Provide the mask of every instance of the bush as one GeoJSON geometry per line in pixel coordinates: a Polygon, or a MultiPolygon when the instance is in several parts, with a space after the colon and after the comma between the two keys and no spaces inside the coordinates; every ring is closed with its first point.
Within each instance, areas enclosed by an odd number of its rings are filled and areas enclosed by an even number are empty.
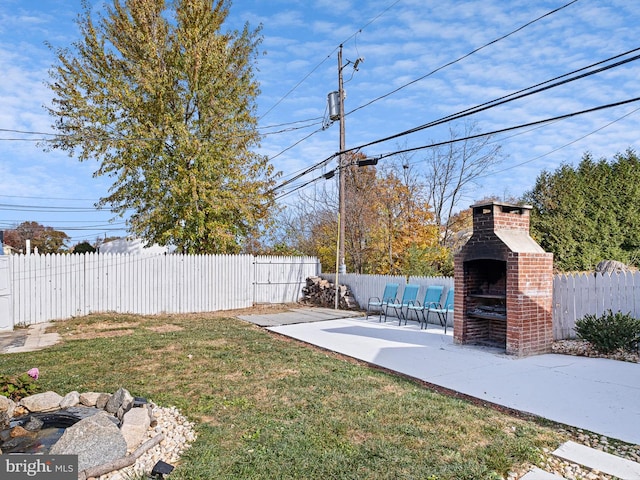
{"type": "Polygon", "coordinates": [[[0,375],[0,395],[7,397],[14,401],[18,401],[25,397],[33,394],[37,392],[37,386],[33,377],[27,373],[16,376],[6,375],[0,375]]]}
{"type": "Polygon", "coordinates": [[[638,346],[638,342],[640,338],[640,320],[633,318],[630,314],[614,313],[611,310],[599,317],[592,315],[587,315],[582,319],[576,321],[575,331],[578,338],[589,342],[600,352],[605,354],[612,353],[620,349],[627,351],[631,351],[638,346]]]}

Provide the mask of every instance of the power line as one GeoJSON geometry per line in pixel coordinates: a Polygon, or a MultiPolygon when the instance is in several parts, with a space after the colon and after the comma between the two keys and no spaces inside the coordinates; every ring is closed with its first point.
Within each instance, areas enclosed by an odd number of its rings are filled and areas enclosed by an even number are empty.
{"type": "MultiPolygon", "coordinates": [[[[288,91],[272,106],[263,114],[259,117],[259,121],[266,116],[280,104],[315,72],[337,51],[339,47],[336,47],[307,74],[288,91]]],[[[397,0],[386,8],[379,14],[342,42],[339,44],[341,45],[353,38],[360,32],[374,22],[399,2],[401,0],[397,0]]]]}
{"type": "Polygon", "coordinates": [[[512,31],[485,44],[454,60],[447,63],[433,70],[426,74],[403,85],[352,110],[345,115],[349,115],[372,104],[396,93],[401,90],[426,78],[450,66],[455,64],[492,45],[513,35],[531,25],[570,6],[579,0],[573,0],[562,6],[548,12],[532,20],[512,31]]]}
{"type": "Polygon", "coordinates": [[[503,169],[491,172],[484,175],[481,175],[477,178],[480,178],[505,172],[532,162],[538,160],[576,143],[607,128],[612,125],[626,118],[639,111],[640,111],[640,107],[639,107],[596,129],[561,146],[553,149],[546,153],[514,165],[512,165],[503,169]]]}
{"type": "Polygon", "coordinates": [[[492,108],[572,82],[622,65],[640,59],[640,55],[636,55],[627,59],[619,61],[615,63],[571,78],[567,78],[568,76],[602,64],[640,50],[640,48],[636,48],[624,53],[582,68],[555,78],[518,91],[491,101],[463,110],[459,112],[399,133],[348,149],[341,153],[357,150],[373,145],[391,140],[435,126],[472,115],[492,108]],[[549,83],[562,78],[566,79],[554,83],[549,83]]]}
{"type": "Polygon", "coordinates": [[[72,207],[43,206],[45,205],[26,205],[12,204],[0,203],[0,211],[28,211],[66,213],[89,212],[95,212],[102,211],[98,208],[72,207]]]}
{"type": "Polygon", "coordinates": [[[308,119],[276,124],[274,125],[258,126],[258,130],[274,128],[279,128],[300,123],[317,122],[318,120],[322,120],[322,117],[317,117],[308,119]]]}
{"type": "MultiPolygon", "coordinates": [[[[502,133],[558,121],[563,120],[577,116],[616,107],[640,101],[640,97],[636,97],[631,99],[625,100],[567,114],[552,117],[545,119],[487,132],[430,144],[395,151],[377,155],[369,155],[367,157],[379,160],[400,154],[413,152],[430,148],[435,148],[443,146],[484,137],[497,135],[502,133]]],[[[323,175],[310,180],[303,184],[297,186],[291,190],[281,194],[277,199],[283,198],[309,185],[327,177],[323,175]]]]}
{"type": "Polygon", "coordinates": [[[600,68],[596,70],[586,71],[593,68],[621,58],[632,53],[640,51],[640,47],[628,51],[550,79],[487,102],[466,109],[405,131],[338,152],[313,165],[291,179],[283,182],[270,191],[276,191],[305,175],[324,166],[331,160],[339,155],[353,151],[359,151],[364,148],[408,135],[435,126],[472,115],[516,100],[578,80],[639,59],[640,54],[600,68]],[[580,75],[572,77],[575,73],[580,75]]]}
{"type": "Polygon", "coordinates": [[[76,201],[88,201],[96,203],[98,200],[96,199],[70,198],[66,197],[48,197],[32,196],[12,195],[8,195],[0,194],[0,198],[15,198],[28,199],[51,200],[76,201]]]}
{"type": "Polygon", "coordinates": [[[312,132],[294,143],[286,148],[275,155],[270,157],[270,161],[278,157],[287,151],[293,148],[307,139],[323,130],[323,127],[312,132]]]}
{"type": "Polygon", "coordinates": [[[557,121],[610,108],[612,108],[640,101],[640,97],[636,97],[631,99],[612,103],[568,114],[561,115],[542,120],[536,121],[496,130],[487,133],[483,133],[437,143],[432,143],[427,145],[400,150],[390,153],[379,155],[374,157],[380,159],[387,158],[394,155],[411,152],[424,149],[437,147],[451,144],[499,134],[515,130],[557,121]]]}

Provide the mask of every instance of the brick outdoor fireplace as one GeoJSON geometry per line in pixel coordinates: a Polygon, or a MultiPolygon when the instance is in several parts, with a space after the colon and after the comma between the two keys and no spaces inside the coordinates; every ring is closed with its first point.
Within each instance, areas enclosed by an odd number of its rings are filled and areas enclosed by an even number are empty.
{"type": "Polygon", "coordinates": [[[454,342],[460,344],[472,344],[493,346],[505,349],[506,353],[521,356],[544,353],[549,351],[553,340],[552,315],[553,255],[545,252],[529,235],[529,215],[531,207],[495,202],[472,205],[473,219],[473,236],[455,257],[455,273],[454,342]]]}

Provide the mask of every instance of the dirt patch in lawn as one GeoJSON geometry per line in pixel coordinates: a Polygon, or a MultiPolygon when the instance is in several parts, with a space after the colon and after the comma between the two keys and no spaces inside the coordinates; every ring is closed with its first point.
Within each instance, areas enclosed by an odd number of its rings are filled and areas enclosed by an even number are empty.
{"type": "Polygon", "coordinates": [[[166,333],[173,332],[182,331],[185,329],[184,328],[178,325],[170,324],[164,324],[166,325],[161,325],[150,327],[146,327],[147,329],[156,333],[166,333]]]}
{"type": "Polygon", "coordinates": [[[121,322],[117,323],[103,322],[95,322],[81,327],[77,325],[75,328],[65,330],[60,328],[58,331],[65,339],[74,340],[84,340],[98,338],[106,338],[123,336],[132,334],[134,330],[139,324],[136,322],[121,322]]]}
{"type": "Polygon", "coordinates": [[[85,340],[99,338],[104,338],[119,337],[129,335],[134,333],[134,329],[116,329],[112,330],[98,331],[93,332],[77,333],[70,333],[69,335],[65,335],[65,339],[76,340],[85,340]]]}

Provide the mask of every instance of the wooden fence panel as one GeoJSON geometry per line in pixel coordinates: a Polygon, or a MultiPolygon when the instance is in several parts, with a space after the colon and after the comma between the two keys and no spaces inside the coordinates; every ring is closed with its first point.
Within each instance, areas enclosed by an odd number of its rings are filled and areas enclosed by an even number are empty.
{"type": "Polygon", "coordinates": [[[640,318],[640,272],[626,272],[626,273],[600,274],[563,274],[554,276],[554,305],[553,318],[555,339],[571,338],[575,336],[575,322],[588,314],[599,316],[610,310],[615,313],[619,311],[623,313],[629,313],[636,318],[640,318]]]}

